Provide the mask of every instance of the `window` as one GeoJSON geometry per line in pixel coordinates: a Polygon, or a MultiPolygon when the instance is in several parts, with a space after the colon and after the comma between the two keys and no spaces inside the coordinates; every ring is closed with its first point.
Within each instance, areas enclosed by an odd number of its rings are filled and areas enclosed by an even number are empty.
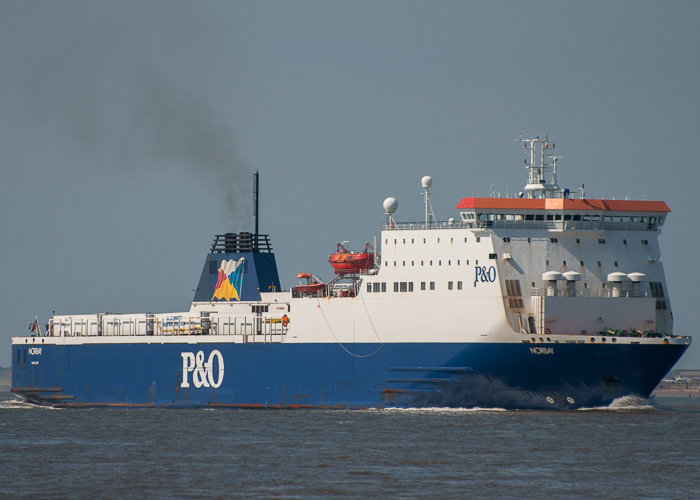
{"type": "Polygon", "coordinates": [[[395,282],[393,283],[394,287],[394,292],[398,292],[399,290],[399,283],[397,282],[395,282]]]}
{"type": "Polygon", "coordinates": [[[576,243],[579,244],[580,244],[580,239],[578,238],[576,238],[576,243]]]}
{"type": "Polygon", "coordinates": [[[462,281],[458,281],[457,284],[457,288],[458,290],[462,290],[462,281]]]}
{"type": "Polygon", "coordinates": [[[448,290],[453,290],[453,283],[454,282],[450,281],[448,283],[448,290]]]}
{"type": "Polygon", "coordinates": [[[508,308],[523,308],[523,303],[521,289],[519,280],[515,279],[505,279],[506,290],[506,294],[508,298],[508,308]]]}
{"type": "Polygon", "coordinates": [[[400,292],[407,292],[408,288],[407,286],[407,282],[400,282],[400,292]]]}
{"type": "Polygon", "coordinates": [[[564,260],[563,262],[562,260],[563,263],[564,268],[567,264],[568,263],[564,260]]]}
{"type": "Polygon", "coordinates": [[[451,260],[448,260],[448,266],[451,266],[451,260]]]}
{"type": "Polygon", "coordinates": [[[511,238],[509,237],[504,237],[503,240],[503,242],[510,242],[511,240],[511,238]]]}
{"type": "Polygon", "coordinates": [[[435,282],[430,282],[430,290],[435,290],[435,282]]]}
{"type": "Polygon", "coordinates": [[[476,241],[477,243],[480,242],[480,237],[476,237],[476,241]]]}
{"type": "Polygon", "coordinates": [[[558,239],[556,238],[550,238],[551,243],[558,243],[558,239]]]}
{"type": "Polygon", "coordinates": [[[372,292],[372,283],[367,283],[367,292],[372,292]]]}
{"type": "Polygon", "coordinates": [[[425,282],[421,282],[421,290],[424,290],[422,291],[426,290],[426,284],[425,282]]]}
{"type": "Polygon", "coordinates": [[[651,282],[649,283],[651,294],[651,296],[657,298],[664,298],[665,296],[663,286],[664,285],[660,282],[651,282]]]}
{"type": "Polygon", "coordinates": [[[379,282],[375,282],[374,284],[373,282],[373,292],[380,292],[381,289],[380,284],[379,282]]]}
{"type": "Polygon", "coordinates": [[[618,262],[616,261],[614,261],[614,266],[617,267],[618,267],[618,262]]]}
{"type": "Polygon", "coordinates": [[[648,245],[648,240],[641,240],[642,245],[646,245],[644,246],[648,245]]]}
{"type": "Polygon", "coordinates": [[[602,239],[598,239],[598,243],[601,244],[605,244],[606,242],[606,240],[601,238],[602,239]]]}
{"type": "Polygon", "coordinates": [[[493,260],[498,258],[496,253],[490,253],[489,255],[489,259],[493,260]]]}
{"type": "Polygon", "coordinates": [[[623,239],[623,244],[626,245],[627,245],[627,240],[625,239],[623,239]]]}
{"type": "Polygon", "coordinates": [[[409,292],[413,292],[414,290],[413,286],[413,282],[409,282],[408,285],[408,290],[409,292]]]}
{"type": "Polygon", "coordinates": [[[381,290],[382,292],[386,292],[387,291],[386,282],[382,282],[381,285],[381,290]]]}

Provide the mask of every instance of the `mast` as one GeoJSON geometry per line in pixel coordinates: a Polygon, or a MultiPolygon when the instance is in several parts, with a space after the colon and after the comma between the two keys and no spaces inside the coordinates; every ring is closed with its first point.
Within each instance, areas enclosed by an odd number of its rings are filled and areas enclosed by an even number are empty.
{"type": "Polygon", "coordinates": [[[259,222],[259,170],[256,169],[254,176],[254,204],[253,208],[254,224],[254,228],[253,247],[256,252],[258,248],[259,222]]]}
{"type": "Polygon", "coordinates": [[[553,197],[559,189],[557,182],[557,161],[563,157],[553,155],[555,144],[549,140],[547,135],[541,140],[538,136],[534,139],[523,139],[521,135],[515,142],[520,142],[529,153],[529,161],[525,158],[525,166],[528,171],[528,182],[524,189],[527,193],[527,198],[544,198],[553,197]]]}

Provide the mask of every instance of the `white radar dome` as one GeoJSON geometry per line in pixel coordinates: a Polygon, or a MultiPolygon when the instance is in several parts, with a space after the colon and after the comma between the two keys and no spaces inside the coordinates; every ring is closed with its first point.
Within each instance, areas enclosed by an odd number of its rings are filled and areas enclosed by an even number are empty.
{"type": "Polygon", "coordinates": [[[392,214],[397,210],[398,206],[398,201],[393,197],[389,197],[384,200],[383,205],[384,211],[388,214],[392,214]]]}
{"type": "Polygon", "coordinates": [[[432,185],[432,177],[430,176],[424,176],[421,180],[422,187],[428,189],[426,188],[430,188],[432,185]]]}

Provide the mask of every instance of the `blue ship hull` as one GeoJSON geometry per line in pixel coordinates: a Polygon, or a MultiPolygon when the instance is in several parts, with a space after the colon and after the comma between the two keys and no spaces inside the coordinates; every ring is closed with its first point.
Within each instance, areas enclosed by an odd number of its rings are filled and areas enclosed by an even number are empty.
{"type": "Polygon", "coordinates": [[[13,345],[12,392],[34,403],[63,407],[138,406],[150,407],[319,408],[456,407],[562,409],[607,405],[617,398],[627,395],[647,397],[687,349],[688,345],[475,343],[469,344],[423,343],[377,344],[290,344],[268,343],[243,344],[213,342],[209,343],[38,345],[13,345]],[[210,373],[203,370],[208,360],[210,373]]]}

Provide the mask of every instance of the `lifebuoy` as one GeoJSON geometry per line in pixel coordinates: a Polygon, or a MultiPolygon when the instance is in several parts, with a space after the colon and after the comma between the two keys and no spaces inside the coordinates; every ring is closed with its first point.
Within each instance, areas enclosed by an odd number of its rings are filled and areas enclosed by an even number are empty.
{"type": "Polygon", "coordinates": [[[288,316],[286,315],[284,315],[282,319],[282,323],[284,327],[287,327],[290,321],[288,316]]]}
{"type": "Polygon", "coordinates": [[[546,328],[545,331],[546,334],[549,335],[551,334],[551,330],[548,328],[546,328]]]}

